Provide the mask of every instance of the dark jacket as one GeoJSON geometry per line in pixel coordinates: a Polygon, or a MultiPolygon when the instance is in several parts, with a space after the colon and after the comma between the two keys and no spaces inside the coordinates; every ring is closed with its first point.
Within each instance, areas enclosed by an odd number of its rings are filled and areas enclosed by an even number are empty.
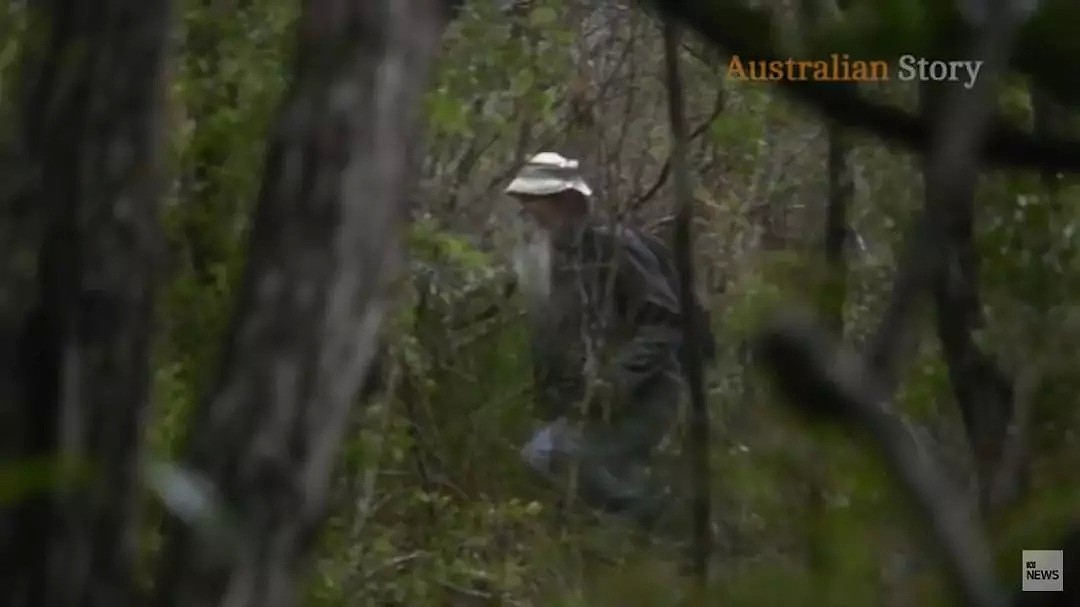
{"type": "Polygon", "coordinates": [[[534,358],[540,415],[547,420],[571,413],[583,404],[588,376],[597,377],[586,411],[593,417],[607,408],[613,416],[635,408],[640,396],[661,382],[679,381],[679,352],[682,344],[678,295],[665,266],[670,260],[661,259],[639,231],[620,226],[590,221],[553,238],[551,289],[547,306],[533,313],[534,358]],[[595,374],[587,371],[587,360],[594,360],[595,374]]]}
{"type": "MultiPolygon", "coordinates": [[[[703,361],[715,360],[716,352],[715,338],[712,331],[710,314],[695,296],[690,306],[695,337],[700,340],[701,354],[703,361]]],[[[672,253],[665,243],[655,236],[640,231],[636,231],[637,236],[648,246],[659,262],[670,284],[677,296],[680,292],[680,279],[672,253]]],[[[684,344],[679,356],[680,364],[685,364],[686,349],[684,344]]]]}

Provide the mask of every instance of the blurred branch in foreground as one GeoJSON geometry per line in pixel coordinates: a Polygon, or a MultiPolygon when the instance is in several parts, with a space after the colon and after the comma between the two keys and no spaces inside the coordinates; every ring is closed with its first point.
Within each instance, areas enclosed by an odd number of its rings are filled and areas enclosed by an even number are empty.
{"type": "Polygon", "coordinates": [[[899,360],[910,328],[916,300],[947,274],[946,261],[957,222],[963,223],[973,196],[982,145],[993,110],[993,88],[1006,67],[1015,27],[1006,2],[998,2],[975,42],[973,55],[985,61],[984,77],[970,91],[957,88],[947,91],[940,114],[934,115],[935,133],[926,163],[926,206],[908,240],[885,313],[862,358],[841,352],[831,339],[805,319],[782,319],[766,329],[757,341],[757,348],[785,396],[809,412],[860,427],[913,498],[930,527],[966,604],[976,607],[1006,604],[997,587],[989,560],[989,546],[969,516],[963,497],[917,449],[908,430],[886,407],[894,390],[899,360]]]}

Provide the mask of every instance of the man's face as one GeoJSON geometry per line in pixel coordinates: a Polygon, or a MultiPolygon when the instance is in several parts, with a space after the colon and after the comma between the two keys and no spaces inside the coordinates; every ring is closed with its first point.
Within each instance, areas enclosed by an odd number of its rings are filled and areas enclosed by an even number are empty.
{"type": "Polygon", "coordinates": [[[560,193],[551,195],[516,195],[517,199],[522,206],[523,212],[532,219],[541,227],[550,231],[556,229],[565,221],[567,214],[563,204],[563,197],[560,193]]]}
{"type": "Polygon", "coordinates": [[[555,231],[568,225],[587,214],[588,205],[587,200],[582,194],[575,190],[570,189],[550,195],[515,195],[516,199],[521,203],[524,213],[531,218],[541,227],[548,231],[555,231]]]}

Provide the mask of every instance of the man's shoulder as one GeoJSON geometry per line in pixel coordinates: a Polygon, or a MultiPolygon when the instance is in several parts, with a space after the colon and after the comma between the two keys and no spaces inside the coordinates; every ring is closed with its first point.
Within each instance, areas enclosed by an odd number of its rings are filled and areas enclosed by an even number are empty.
{"type": "Polygon", "coordinates": [[[673,270],[671,254],[665,242],[661,239],[641,229],[625,223],[608,221],[591,223],[587,227],[583,243],[587,250],[600,252],[606,258],[612,258],[622,268],[650,276],[654,275],[667,277],[673,270]]]}
{"type": "Polygon", "coordinates": [[[639,228],[625,223],[612,220],[594,219],[586,224],[584,230],[585,238],[606,242],[623,247],[645,251],[652,251],[654,243],[664,247],[663,242],[639,228]]]}
{"type": "Polygon", "coordinates": [[[611,229],[611,237],[618,247],[625,251],[631,259],[652,269],[662,272],[666,265],[672,261],[670,249],[665,241],[642,228],[626,224],[615,224],[611,229]]]}

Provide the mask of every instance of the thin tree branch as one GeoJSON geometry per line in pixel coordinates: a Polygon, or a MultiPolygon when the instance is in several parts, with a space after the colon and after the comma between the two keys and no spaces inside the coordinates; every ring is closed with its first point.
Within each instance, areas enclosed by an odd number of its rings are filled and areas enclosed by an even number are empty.
{"type": "MultiPolygon", "coordinates": [[[[670,173],[674,151],[664,162],[657,177],[652,186],[641,195],[634,199],[626,208],[630,211],[637,210],[653,198],[666,183],[670,173]]],[[[687,142],[692,142],[705,133],[723,110],[725,98],[724,89],[719,83],[716,97],[709,117],[693,130],[687,138],[687,142]]]]}
{"type": "Polygon", "coordinates": [[[693,250],[691,227],[693,204],[686,161],[686,142],[683,91],[679,68],[679,52],[680,26],[674,22],[667,22],[664,29],[666,81],[673,146],[671,164],[673,168],[677,209],[673,250],[680,280],[680,308],[685,349],[684,370],[689,387],[691,403],[690,443],[691,473],[694,484],[693,506],[692,510],[694,531],[693,544],[693,570],[698,590],[703,590],[707,583],[709,563],[712,547],[711,514],[711,476],[709,468],[709,418],[703,380],[702,345],[698,328],[694,322],[695,314],[693,250]]]}
{"type": "MultiPolygon", "coordinates": [[[[555,126],[533,137],[541,140],[540,145],[534,147],[542,150],[552,145],[571,131],[571,125],[580,120],[584,114],[593,111],[605,97],[608,91],[617,80],[618,71],[614,70],[599,86],[596,94],[585,104],[572,108],[567,117],[555,126]]],[[[505,181],[512,175],[519,171],[531,155],[519,157],[505,169],[489,181],[483,191],[488,192],[505,181]]]]}

